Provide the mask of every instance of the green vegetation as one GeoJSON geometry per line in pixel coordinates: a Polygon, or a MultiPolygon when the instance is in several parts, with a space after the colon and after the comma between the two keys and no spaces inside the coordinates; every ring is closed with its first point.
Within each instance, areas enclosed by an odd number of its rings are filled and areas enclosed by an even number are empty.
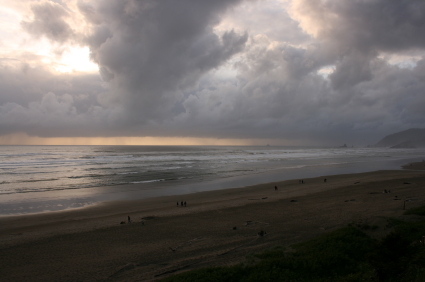
{"type": "Polygon", "coordinates": [[[408,215],[410,214],[414,214],[418,215],[425,216],[425,206],[422,206],[420,207],[407,210],[404,214],[408,215]]]}
{"type": "MultiPolygon", "coordinates": [[[[356,226],[349,226],[329,233],[309,241],[293,245],[290,251],[277,247],[262,253],[248,256],[246,263],[230,267],[217,267],[194,270],[167,278],[161,281],[176,282],[205,281],[329,281],[425,281],[425,249],[419,241],[425,234],[425,221],[415,222],[409,222],[393,219],[389,219],[387,226],[392,232],[380,240],[373,239],[363,232],[364,228],[356,226]]],[[[425,206],[407,212],[416,214],[425,211],[425,206]]]]}

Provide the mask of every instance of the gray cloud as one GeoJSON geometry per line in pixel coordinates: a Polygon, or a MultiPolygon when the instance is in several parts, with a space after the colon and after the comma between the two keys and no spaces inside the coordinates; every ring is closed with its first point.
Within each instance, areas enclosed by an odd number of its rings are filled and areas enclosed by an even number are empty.
{"type": "Polygon", "coordinates": [[[365,145],[375,142],[385,134],[411,127],[423,127],[425,123],[425,114],[422,110],[425,106],[425,84],[423,78],[424,64],[422,59],[414,69],[406,69],[391,65],[384,60],[358,53],[358,59],[347,63],[350,56],[345,57],[340,61],[327,55],[320,45],[303,48],[288,47],[284,44],[271,47],[268,43],[256,41],[246,51],[242,60],[238,65],[238,79],[233,81],[216,81],[212,79],[197,92],[189,97],[184,103],[187,113],[180,115],[180,124],[185,125],[178,129],[189,135],[188,128],[198,128],[197,134],[218,136],[222,137],[229,136],[241,138],[257,137],[295,140],[308,139],[324,144],[352,143],[365,145]],[[330,80],[316,73],[317,69],[330,63],[338,64],[332,76],[340,75],[330,80]],[[335,81],[342,83],[336,88],[335,81]],[[367,65],[367,69],[360,69],[363,65],[367,65]]]}
{"type": "Polygon", "coordinates": [[[109,114],[111,110],[100,106],[98,98],[101,93],[108,91],[98,74],[61,74],[53,73],[41,63],[39,56],[28,54],[18,54],[12,62],[0,62],[0,133],[5,134],[17,132],[25,132],[32,135],[53,137],[58,136],[96,136],[102,133],[95,128],[106,129],[97,116],[109,114]]]}
{"type": "Polygon", "coordinates": [[[92,6],[88,3],[81,1],[80,0],[77,4],[77,6],[79,10],[90,23],[97,24],[101,24],[101,21],[95,10],[93,6],[92,6]]]}
{"type": "MultiPolygon", "coordinates": [[[[296,0],[289,15],[283,8],[277,12],[265,9],[257,15],[253,10],[247,20],[236,11],[248,11],[252,1],[197,1],[193,0],[161,1],[104,0],[79,2],[78,8],[92,28],[86,37],[78,36],[79,43],[89,45],[92,59],[98,64],[103,83],[98,76],[55,75],[40,67],[36,68],[23,64],[15,68],[1,68],[0,101],[0,134],[22,131],[41,136],[169,136],[235,138],[270,138],[302,141],[312,144],[338,145],[343,143],[364,145],[374,143],[384,135],[409,128],[425,126],[425,73],[424,4],[420,1],[401,2],[392,0],[362,1],[340,0],[326,1],[296,0]],[[407,68],[389,64],[388,57],[413,53],[423,58],[407,68]],[[275,30],[265,19],[272,16],[270,22],[277,26],[275,30]],[[249,33],[242,32],[244,25],[249,33]],[[303,33],[300,27],[310,34],[303,33]],[[221,23],[219,30],[214,29],[221,23]]],[[[39,21],[41,13],[33,7],[34,21],[22,25],[33,34],[44,35],[57,42],[64,42],[73,36],[72,30],[61,35],[48,37],[50,22],[39,21]]],[[[67,14],[60,10],[53,18],[66,23],[67,14]]],[[[40,9],[51,11],[43,4],[40,9]]]]}
{"type": "MultiPolygon", "coordinates": [[[[43,136],[95,136],[124,134],[129,135],[140,135],[140,124],[146,124],[155,119],[160,120],[172,118],[174,113],[185,110],[181,105],[184,90],[192,87],[203,74],[219,66],[233,55],[241,51],[247,39],[247,34],[238,34],[231,30],[219,36],[213,32],[213,28],[219,21],[220,14],[239,1],[213,1],[200,3],[196,1],[185,1],[177,3],[173,1],[96,1],[95,5],[79,2],[79,9],[93,25],[92,34],[83,41],[90,46],[92,59],[99,64],[100,73],[103,79],[108,82],[108,89],[99,89],[99,84],[92,76],[92,85],[84,85],[81,80],[74,84],[69,80],[79,80],[77,75],[55,75],[40,67],[30,67],[24,64],[16,69],[4,67],[5,73],[16,79],[4,85],[8,89],[7,93],[22,93],[13,97],[6,94],[2,102],[2,133],[9,133],[13,128],[17,131],[21,130],[43,136]],[[22,84],[34,87],[31,91],[19,91],[22,84]],[[102,118],[94,117],[101,114],[102,118]],[[46,104],[50,110],[46,111],[46,104]],[[17,113],[21,118],[16,118],[17,113]]],[[[49,35],[51,23],[67,16],[64,9],[50,1],[32,7],[35,21],[21,23],[33,35],[49,35]],[[42,21],[41,15],[55,11],[57,12],[51,20],[42,21]]],[[[65,34],[49,37],[59,42],[67,40],[65,34]]]]}
{"type": "Polygon", "coordinates": [[[36,37],[40,36],[44,36],[50,40],[59,42],[63,43],[74,36],[74,32],[67,22],[63,19],[70,16],[64,7],[59,4],[50,1],[48,2],[43,2],[36,4],[32,4],[31,8],[34,17],[32,21],[22,21],[21,25],[27,32],[36,37]]]}
{"type": "Polygon", "coordinates": [[[272,40],[280,42],[289,42],[296,45],[309,43],[313,42],[311,36],[303,31],[299,26],[299,23],[291,18],[287,11],[288,4],[279,2],[256,0],[242,2],[242,4],[228,10],[225,16],[224,22],[219,25],[224,26],[231,26],[238,30],[247,31],[250,35],[255,35],[259,34],[264,35],[272,40]]]}
{"type": "Polygon", "coordinates": [[[91,36],[87,38],[91,48],[93,60],[99,65],[102,78],[110,83],[113,89],[107,99],[112,103],[119,102],[135,114],[130,115],[131,120],[138,123],[158,118],[166,118],[173,113],[173,109],[182,98],[182,91],[195,84],[201,75],[219,66],[233,55],[241,51],[247,39],[247,34],[240,35],[232,31],[226,32],[220,37],[213,32],[213,28],[219,21],[219,15],[229,7],[239,1],[206,1],[202,2],[189,0],[179,1],[102,1],[94,8],[90,8],[100,21],[95,27],[91,36]]]}
{"type": "Polygon", "coordinates": [[[381,51],[394,52],[418,48],[425,49],[425,39],[422,35],[425,31],[425,3],[419,0],[404,2],[395,0],[359,1],[328,1],[296,0],[294,10],[305,29],[314,34],[316,38],[325,44],[327,49],[333,50],[335,58],[336,69],[334,74],[330,77],[335,88],[340,89],[345,86],[350,86],[371,79],[370,63],[381,51]]]}
{"type": "Polygon", "coordinates": [[[425,45],[425,39],[422,35],[425,30],[425,3],[419,0],[407,1],[387,0],[365,1],[330,1],[296,0],[294,10],[305,29],[310,32],[314,33],[317,38],[334,41],[334,43],[340,46],[340,53],[344,53],[351,49],[355,49],[361,52],[366,52],[373,47],[381,50],[396,51],[414,48],[423,48],[425,45]]]}
{"type": "MultiPolygon", "coordinates": [[[[102,82],[98,74],[57,74],[53,73],[39,62],[31,65],[25,62],[20,62],[14,65],[0,64],[0,76],[1,80],[0,87],[0,105],[10,102],[25,105],[32,102],[39,101],[46,93],[51,92],[55,93],[59,95],[69,94],[75,97],[82,95],[90,96],[94,102],[98,94],[108,90],[102,86],[102,82]]],[[[87,107],[83,102],[80,107],[82,109],[87,107]]]]}

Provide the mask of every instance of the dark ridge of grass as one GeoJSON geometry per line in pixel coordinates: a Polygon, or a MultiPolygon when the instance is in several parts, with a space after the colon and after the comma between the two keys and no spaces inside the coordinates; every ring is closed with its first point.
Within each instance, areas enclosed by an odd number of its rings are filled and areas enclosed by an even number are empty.
{"type": "Polygon", "coordinates": [[[375,241],[359,230],[354,227],[345,227],[310,241],[292,246],[294,251],[290,252],[286,252],[281,248],[275,248],[253,256],[250,263],[247,265],[240,264],[232,267],[218,267],[202,269],[191,271],[167,278],[161,281],[216,281],[331,281],[337,278],[343,278],[347,281],[358,281],[363,279],[365,275],[370,276],[373,270],[363,263],[358,262],[366,260],[368,254],[371,248],[376,244],[375,241]]]}
{"type": "Polygon", "coordinates": [[[407,222],[395,219],[390,219],[387,227],[391,227],[394,231],[380,240],[372,239],[359,228],[354,226],[345,227],[323,235],[309,241],[293,245],[290,251],[279,246],[261,253],[248,256],[245,263],[229,267],[214,267],[194,270],[166,278],[160,281],[175,282],[208,281],[249,281],[310,281],[314,282],[329,281],[403,281],[425,282],[425,247],[418,242],[425,234],[425,221],[415,222],[407,222]]]}
{"type": "Polygon", "coordinates": [[[425,216],[425,206],[420,206],[422,207],[413,208],[408,210],[403,214],[407,215],[414,214],[422,216],[425,216]]]}

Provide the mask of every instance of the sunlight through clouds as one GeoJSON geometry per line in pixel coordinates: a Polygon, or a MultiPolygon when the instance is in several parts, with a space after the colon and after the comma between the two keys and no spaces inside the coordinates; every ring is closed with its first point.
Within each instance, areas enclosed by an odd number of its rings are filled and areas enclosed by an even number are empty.
{"type": "Polygon", "coordinates": [[[343,0],[237,0],[215,1],[181,0],[172,1],[130,0],[30,0],[12,1],[0,0],[0,136],[22,133],[29,138],[119,138],[125,136],[158,138],[178,138],[210,140],[246,140],[247,144],[260,139],[275,140],[274,144],[293,144],[302,140],[306,144],[318,145],[339,144],[348,138],[351,143],[360,145],[373,144],[376,138],[410,128],[425,127],[425,36],[425,2],[418,0],[402,2],[395,0],[359,1],[343,0]],[[48,112],[35,105],[44,105],[51,100],[48,112]],[[73,111],[64,111],[63,104],[73,111]]]}
{"type": "Polygon", "coordinates": [[[75,71],[84,72],[99,72],[98,66],[94,63],[90,61],[89,56],[90,51],[88,47],[70,47],[64,51],[62,55],[56,64],[55,69],[60,72],[71,72],[75,71]]]}

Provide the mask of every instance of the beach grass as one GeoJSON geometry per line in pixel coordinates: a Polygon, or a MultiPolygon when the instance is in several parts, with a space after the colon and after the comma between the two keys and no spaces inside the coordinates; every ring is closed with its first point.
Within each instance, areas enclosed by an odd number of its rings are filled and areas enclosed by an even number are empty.
{"type": "MultiPolygon", "coordinates": [[[[362,230],[352,224],[308,241],[296,244],[289,248],[275,247],[264,252],[247,256],[246,261],[235,266],[208,268],[191,271],[163,279],[163,282],[221,281],[343,281],[425,281],[425,247],[418,241],[425,232],[425,219],[415,222],[411,222],[390,218],[387,227],[392,230],[389,234],[379,239],[373,239],[362,230]]],[[[425,208],[424,206],[407,211],[406,214],[415,214],[425,208]]]]}
{"type": "Polygon", "coordinates": [[[404,214],[407,215],[414,214],[422,216],[425,216],[425,206],[420,206],[422,207],[419,207],[407,210],[404,214]]]}

